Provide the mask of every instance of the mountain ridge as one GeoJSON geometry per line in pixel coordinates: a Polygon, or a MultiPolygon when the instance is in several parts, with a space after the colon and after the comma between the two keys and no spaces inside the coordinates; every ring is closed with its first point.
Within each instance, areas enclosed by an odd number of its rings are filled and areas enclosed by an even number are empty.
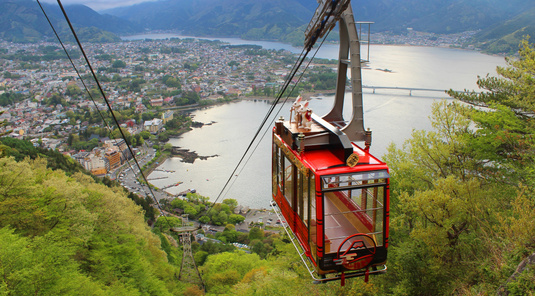
{"type": "MultiPolygon", "coordinates": [[[[27,0],[5,0],[0,3],[0,38],[7,41],[14,42],[36,42],[49,39],[54,40],[54,34],[40,7],[35,1],[27,0]]],[[[81,41],[97,42],[101,39],[101,42],[119,41],[120,39],[116,34],[125,34],[138,32],[142,29],[137,25],[115,16],[107,15],[101,15],[85,5],[67,5],[65,9],[75,29],[89,33],[81,41]]],[[[45,3],[41,3],[41,5],[60,36],[69,36],[65,38],[72,39],[69,28],[59,7],[55,5],[45,3]]]]}
{"type": "MultiPolygon", "coordinates": [[[[118,35],[126,35],[154,31],[180,32],[187,35],[211,37],[235,37],[252,40],[266,40],[297,44],[301,44],[304,37],[304,29],[313,15],[317,5],[315,1],[299,0],[259,0],[252,2],[245,0],[162,0],[105,10],[98,13],[84,5],[72,5],[64,6],[76,29],[85,28],[85,41],[96,42],[119,41],[118,35]]],[[[495,0],[455,0],[446,2],[439,0],[426,0],[423,6],[423,0],[379,0],[371,3],[360,0],[354,0],[352,4],[356,21],[374,21],[372,32],[388,32],[398,35],[407,34],[409,27],[416,31],[440,34],[450,34],[468,31],[480,31],[473,42],[485,50],[514,52],[521,37],[532,32],[534,14],[529,12],[535,9],[535,3],[530,0],[513,0],[506,2],[495,0]],[[491,42],[501,46],[490,46],[491,42]]],[[[14,42],[34,42],[54,36],[37,4],[30,0],[6,0],[0,4],[0,38],[14,42]]],[[[42,4],[45,10],[59,31],[68,36],[69,30],[58,7],[51,4],[42,4]]]]}

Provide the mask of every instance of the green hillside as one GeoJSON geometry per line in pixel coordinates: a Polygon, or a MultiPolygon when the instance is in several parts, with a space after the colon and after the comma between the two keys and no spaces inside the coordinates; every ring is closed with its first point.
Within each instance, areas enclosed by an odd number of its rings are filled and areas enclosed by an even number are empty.
{"type": "MultiPolygon", "coordinates": [[[[98,13],[83,5],[67,5],[65,8],[70,19],[84,42],[115,42],[121,40],[117,36],[157,30],[175,32],[196,36],[237,37],[253,40],[269,40],[285,42],[297,45],[302,43],[304,29],[310,20],[317,6],[315,1],[309,2],[302,0],[260,0],[256,1],[236,0],[162,0],[146,2],[126,7],[121,7],[98,13]]],[[[417,0],[396,1],[392,0],[368,1],[354,0],[352,4],[357,21],[373,21],[372,32],[390,32],[396,34],[407,34],[407,27],[419,31],[440,34],[448,34],[482,30],[474,42],[488,52],[504,52],[515,51],[519,35],[533,32],[533,11],[535,3],[529,0],[500,1],[496,0],[463,0],[447,1],[433,0],[429,1],[417,0]]],[[[7,0],[0,3],[0,38],[12,42],[35,42],[43,40],[56,40],[37,2],[29,0],[7,0]]],[[[42,3],[44,8],[63,40],[73,40],[69,29],[57,4],[42,3]]]]}
{"type": "Polygon", "coordinates": [[[160,247],[160,239],[152,233],[145,222],[140,208],[127,198],[121,187],[110,187],[98,183],[88,175],[78,172],[68,174],[64,171],[47,168],[48,157],[26,158],[17,162],[13,156],[26,144],[19,144],[14,147],[0,145],[0,152],[4,157],[0,158],[0,259],[0,294],[5,295],[177,295],[185,286],[174,279],[177,268],[169,263],[166,254],[160,247]]]}
{"type": "MultiPolygon", "coordinates": [[[[0,2],[0,38],[7,41],[23,43],[26,42],[37,42],[46,39],[55,41],[56,38],[50,26],[36,1],[26,0],[11,0],[0,2]]],[[[80,32],[79,38],[85,42],[113,42],[121,40],[116,34],[132,33],[138,30],[127,22],[118,18],[109,16],[103,16],[84,6],[76,5],[74,6],[68,6],[65,8],[72,22],[75,29],[80,32]]],[[[67,40],[74,41],[67,24],[57,5],[42,3],[43,8],[62,39],[67,40]]]]}
{"type": "MultiPolygon", "coordinates": [[[[176,243],[178,239],[169,232],[166,221],[160,218],[152,231],[145,222],[142,209],[127,197],[122,187],[111,184],[106,185],[88,175],[71,159],[59,153],[35,148],[30,142],[0,137],[0,295],[125,295],[204,295],[203,291],[196,285],[176,279],[180,271],[182,251],[176,243]]],[[[341,288],[338,283],[323,285],[314,285],[290,242],[278,235],[269,233],[254,227],[249,234],[239,234],[229,225],[219,239],[243,236],[252,247],[252,253],[241,252],[231,245],[207,242],[201,246],[195,242],[192,246],[206,285],[207,295],[299,295],[303,293],[315,295],[338,295],[369,289],[359,281],[354,281],[341,288]]],[[[169,225],[175,225],[177,218],[168,217],[169,225]]]]}
{"type": "MultiPolygon", "coordinates": [[[[524,12],[513,19],[497,24],[494,26],[477,34],[476,40],[481,43],[480,48],[491,53],[501,53],[512,54],[518,52],[518,45],[526,36],[535,37],[535,8],[533,8],[524,12]]],[[[533,38],[530,42],[534,42],[533,38]]]]}

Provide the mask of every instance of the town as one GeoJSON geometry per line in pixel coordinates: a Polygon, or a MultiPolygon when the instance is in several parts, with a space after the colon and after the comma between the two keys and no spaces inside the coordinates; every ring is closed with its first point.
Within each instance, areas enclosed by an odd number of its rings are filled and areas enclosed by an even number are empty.
{"type": "MultiPolygon", "coordinates": [[[[223,42],[189,38],[170,38],[158,40],[147,39],[109,43],[88,43],[83,45],[92,67],[96,73],[108,102],[134,149],[131,153],[123,139],[117,129],[106,130],[105,125],[112,126],[111,114],[79,49],[75,44],[64,44],[69,57],[58,43],[48,42],[24,44],[0,42],[0,66],[3,74],[0,78],[0,134],[21,139],[27,139],[44,148],[57,150],[75,159],[94,175],[115,178],[114,171],[135,153],[146,153],[148,146],[143,144],[147,139],[158,137],[161,143],[177,133],[168,133],[170,128],[182,128],[191,121],[186,115],[175,116],[192,109],[242,98],[275,97],[289,72],[295,59],[292,53],[282,50],[267,50],[257,45],[230,45],[223,42]]],[[[389,44],[396,43],[431,46],[461,46],[474,32],[440,36],[412,31],[409,27],[407,36],[393,36],[381,33],[371,34],[375,43],[389,44]]],[[[332,89],[336,80],[333,60],[315,59],[296,92],[332,89]]]]}
{"type": "MultiPolygon", "coordinates": [[[[148,150],[144,142],[166,130],[165,125],[185,109],[195,108],[244,97],[264,96],[273,97],[284,80],[294,59],[291,53],[284,51],[267,50],[255,45],[232,46],[216,41],[189,39],[167,39],[163,40],[144,40],[99,44],[94,43],[84,44],[84,48],[95,71],[109,103],[123,130],[127,134],[136,154],[148,150]]],[[[1,42],[0,47],[0,63],[3,75],[0,79],[0,123],[0,134],[21,139],[31,140],[36,146],[59,151],[74,158],[95,175],[102,176],[110,174],[132,156],[118,130],[106,131],[104,123],[113,126],[110,113],[78,48],[72,44],[64,45],[73,62],[56,43],[20,44],[1,42]]],[[[182,116],[179,121],[187,121],[187,116],[182,116]]]]}

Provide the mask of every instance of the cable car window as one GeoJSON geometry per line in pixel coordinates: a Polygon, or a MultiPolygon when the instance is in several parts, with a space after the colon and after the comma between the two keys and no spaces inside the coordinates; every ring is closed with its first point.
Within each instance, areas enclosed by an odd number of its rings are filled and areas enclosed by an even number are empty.
{"type": "Polygon", "coordinates": [[[310,206],[310,217],[309,234],[310,232],[309,238],[311,254],[317,259],[317,229],[316,206],[315,185],[315,181],[314,174],[311,174],[310,179],[310,206]]]}
{"type": "Polygon", "coordinates": [[[273,145],[272,174],[272,183],[273,189],[272,187],[272,192],[277,192],[278,185],[280,180],[279,174],[280,170],[279,168],[280,162],[279,158],[280,156],[280,150],[277,145],[273,145]]]}
{"type": "Polygon", "coordinates": [[[285,161],[285,157],[282,155],[284,154],[280,154],[278,165],[278,169],[279,177],[278,175],[280,187],[281,192],[284,192],[285,182],[284,173],[285,161]]]}
{"type": "Polygon", "coordinates": [[[310,182],[310,178],[309,178],[300,172],[300,181],[302,190],[301,194],[300,203],[301,208],[300,215],[302,219],[306,226],[310,225],[309,224],[309,220],[310,212],[309,214],[310,206],[310,199],[311,193],[310,182]]]}
{"type": "Polygon", "coordinates": [[[284,169],[283,172],[284,176],[283,189],[284,195],[289,204],[292,209],[294,208],[294,184],[292,184],[296,181],[294,177],[295,167],[286,157],[283,157],[284,161],[283,165],[284,169]]]}
{"type": "Polygon", "coordinates": [[[384,207],[386,191],[386,186],[389,176],[386,170],[381,171],[362,172],[344,175],[331,175],[322,177],[322,189],[324,193],[325,237],[324,236],[325,250],[325,254],[347,249],[352,244],[345,241],[347,238],[356,233],[362,233],[368,235],[373,238],[376,246],[384,246],[384,207]]]}
{"type": "Polygon", "coordinates": [[[386,170],[382,170],[380,171],[372,171],[355,173],[346,175],[326,176],[322,176],[323,184],[323,189],[326,189],[338,187],[349,187],[356,186],[364,184],[386,184],[386,179],[390,177],[386,170]]]}
{"type": "Polygon", "coordinates": [[[362,189],[355,189],[351,190],[351,200],[353,204],[358,206],[359,210],[355,210],[355,214],[361,218],[367,226],[368,231],[376,236],[376,242],[378,246],[381,246],[383,242],[383,215],[385,192],[385,186],[378,186],[376,187],[370,187],[362,189]]]}

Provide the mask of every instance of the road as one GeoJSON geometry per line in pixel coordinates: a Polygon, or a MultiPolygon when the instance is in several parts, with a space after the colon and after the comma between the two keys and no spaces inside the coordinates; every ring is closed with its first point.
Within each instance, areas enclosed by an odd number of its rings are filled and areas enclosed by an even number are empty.
{"type": "MultiPolygon", "coordinates": [[[[152,195],[147,185],[139,182],[136,178],[140,177],[138,168],[135,166],[135,162],[131,161],[132,167],[126,163],[116,171],[118,174],[117,181],[129,191],[144,197],[152,195]]],[[[275,213],[270,209],[250,209],[247,213],[244,221],[236,226],[236,230],[241,231],[249,231],[249,225],[257,223],[263,223],[264,227],[269,226],[277,227],[281,226],[281,222],[275,213]]],[[[137,158],[138,162],[141,167],[147,163],[155,157],[156,150],[145,145],[141,150],[141,154],[137,158]]],[[[157,190],[153,189],[152,191],[155,197],[158,201],[165,198],[171,198],[173,196],[162,190],[157,190]]],[[[210,228],[216,231],[222,231],[225,226],[216,226],[210,225],[210,228]]]]}
{"type": "MultiPolygon", "coordinates": [[[[117,178],[121,185],[131,192],[138,194],[144,197],[148,195],[148,196],[152,196],[151,192],[147,185],[143,184],[138,181],[138,177],[141,177],[139,170],[136,165],[134,161],[130,161],[132,166],[128,165],[128,163],[124,164],[117,172],[121,172],[117,178]]],[[[154,148],[144,145],[140,155],[136,157],[140,166],[142,167],[151,160],[155,157],[156,150],[154,148]]],[[[171,197],[172,196],[162,190],[158,190],[152,189],[155,197],[158,201],[162,199],[171,197]]]]}

